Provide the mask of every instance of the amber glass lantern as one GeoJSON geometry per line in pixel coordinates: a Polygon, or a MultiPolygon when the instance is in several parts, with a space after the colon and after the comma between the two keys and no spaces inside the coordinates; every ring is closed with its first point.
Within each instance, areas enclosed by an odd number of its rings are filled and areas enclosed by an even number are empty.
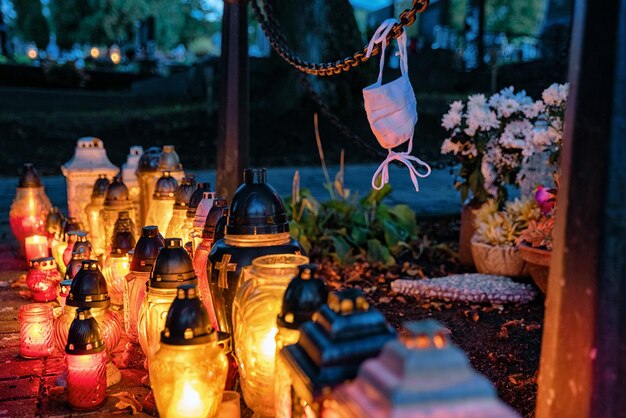
{"type": "Polygon", "coordinates": [[[232,305],[242,268],[251,264],[253,259],[264,255],[277,254],[301,254],[302,250],[298,242],[290,237],[288,220],[283,202],[279,195],[266,181],[266,173],[264,169],[245,169],[244,174],[244,182],[235,193],[230,207],[225,236],[215,242],[208,257],[207,270],[212,299],[220,331],[231,333],[232,327],[232,305]]]}
{"type": "Polygon", "coordinates": [[[321,307],[314,315],[312,321],[304,323],[300,329],[301,334],[297,344],[289,345],[282,350],[280,355],[287,366],[291,378],[292,410],[292,417],[309,416],[324,417],[324,410],[328,405],[329,396],[337,386],[356,377],[360,365],[367,359],[378,355],[384,344],[395,338],[395,331],[389,326],[384,317],[379,311],[369,306],[362,291],[354,288],[338,292],[334,292],[329,295],[328,304],[321,307]]]}
{"type": "Polygon", "coordinates": [[[163,330],[160,336],[160,347],[149,365],[151,384],[156,402],[159,416],[166,418],[193,417],[212,417],[217,414],[224,389],[228,365],[226,356],[218,343],[217,333],[212,328],[208,314],[198,297],[195,285],[188,284],[179,287],[175,298],[167,314],[163,330]]]}
{"type": "Polygon", "coordinates": [[[178,187],[177,181],[172,177],[169,172],[164,172],[157,182],[155,188],[152,201],[146,218],[146,225],[157,225],[161,231],[166,231],[173,214],[173,208],[175,201],[175,194],[178,187]]]}
{"type": "Polygon", "coordinates": [[[32,297],[35,302],[47,302],[56,300],[59,284],[62,278],[57,269],[57,264],[53,257],[46,257],[29,260],[29,270],[26,279],[26,283],[30,290],[32,297]]]}
{"type": "Polygon", "coordinates": [[[285,292],[280,313],[277,317],[278,331],[275,338],[276,346],[274,389],[274,414],[276,418],[291,418],[292,407],[291,402],[291,378],[286,364],[279,354],[284,347],[297,343],[300,336],[300,327],[306,322],[311,320],[315,312],[327,301],[328,291],[324,281],[315,275],[317,267],[315,264],[305,264],[298,267],[298,275],[291,280],[285,292]]]}
{"type": "Polygon", "coordinates": [[[65,222],[65,219],[63,215],[57,207],[52,207],[49,211],[46,218],[45,225],[45,231],[48,237],[48,242],[51,254],[53,254],[53,247],[57,245],[62,241],[63,237],[63,230],[65,222]]]}
{"type": "Polygon", "coordinates": [[[177,287],[183,284],[197,284],[197,279],[193,270],[192,260],[183,246],[180,238],[165,238],[165,246],[159,252],[151,272],[148,288],[139,313],[138,327],[140,344],[149,362],[159,348],[160,334],[164,327],[167,313],[177,294],[177,287]]]}
{"type": "Polygon", "coordinates": [[[142,228],[141,235],[132,253],[130,264],[130,272],[126,277],[124,283],[124,325],[128,340],[123,357],[125,365],[132,366],[139,366],[143,365],[145,357],[139,345],[138,324],[139,312],[145,297],[147,285],[152,267],[160,250],[164,245],[164,241],[156,226],[146,226],[142,228]]]}
{"type": "Polygon", "coordinates": [[[104,340],[101,334],[99,323],[92,315],[89,307],[82,307],[77,309],[75,316],[70,325],[68,332],[67,344],[64,348],[67,373],[67,383],[68,403],[72,408],[82,410],[95,409],[106,401],[107,375],[107,357],[104,340]]]}
{"type": "Polygon", "coordinates": [[[215,232],[216,226],[219,220],[224,217],[224,210],[228,210],[226,199],[216,198],[213,201],[213,206],[206,218],[205,224],[202,231],[202,241],[195,249],[193,257],[194,269],[198,278],[198,285],[201,297],[210,316],[214,327],[217,328],[217,324],[210,293],[207,272],[207,268],[208,256],[215,239],[215,232]]]}
{"type": "Polygon", "coordinates": [[[130,271],[130,264],[129,251],[133,250],[135,246],[135,239],[133,234],[129,229],[121,228],[115,232],[113,240],[111,252],[104,263],[103,273],[107,281],[107,285],[113,308],[119,310],[123,309],[124,301],[124,288],[126,277],[130,271]]]}
{"type": "Polygon", "coordinates": [[[195,177],[191,174],[187,174],[183,179],[176,191],[175,196],[172,217],[167,228],[166,236],[171,237],[178,237],[183,238],[182,229],[191,197],[196,189],[196,184],[195,177]]]}
{"type": "Polygon", "coordinates": [[[119,177],[116,177],[107,189],[105,200],[104,207],[101,213],[101,221],[104,226],[105,236],[105,248],[110,249],[115,228],[115,224],[121,212],[127,212],[130,219],[135,217],[133,205],[129,195],[127,187],[121,181],[119,177]]]}
{"type": "Polygon", "coordinates": [[[466,355],[448,340],[448,331],[434,319],[425,321],[404,323],[402,337],[387,343],[378,357],[367,360],[361,366],[356,379],[337,388],[334,392],[326,416],[336,418],[446,417],[475,418],[493,417],[504,418],[519,417],[511,408],[500,401],[492,384],[472,368],[466,355]]]}
{"type": "MultiPolygon", "coordinates": [[[[135,213],[138,214],[140,210],[140,187],[136,171],[139,165],[139,161],[143,153],[143,148],[140,146],[131,146],[128,153],[126,162],[122,164],[121,172],[122,180],[129,190],[129,195],[135,209],[135,213]]],[[[139,219],[135,217],[134,222],[138,223],[139,219]]]]}
{"type": "Polygon", "coordinates": [[[157,180],[158,180],[161,174],[158,170],[159,161],[162,150],[158,147],[150,147],[144,151],[139,160],[136,173],[140,190],[140,213],[137,219],[140,226],[145,225],[145,221],[152,198],[157,180]]]}
{"type": "Polygon", "coordinates": [[[104,207],[104,203],[107,189],[110,183],[105,175],[100,175],[93,186],[91,197],[91,201],[85,208],[85,216],[87,223],[86,225],[90,234],[90,241],[91,241],[96,255],[104,254],[105,250],[105,234],[104,227],[100,218],[100,213],[104,207]]]}
{"type": "MultiPolygon", "coordinates": [[[[91,313],[98,323],[108,354],[116,347],[120,340],[122,332],[122,327],[120,317],[110,310],[110,302],[105,279],[99,268],[97,260],[84,260],[81,269],[76,275],[71,285],[69,294],[66,299],[66,303],[61,314],[55,321],[54,331],[56,346],[62,351],[67,344],[68,332],[72,321],[76,316],[76,309],[86,307],[91,308],[91,313]]],[[[107,382],[109,386],[118,382],[122,377],[118,369],[109,361],[107,368],[107,382]]]]}
{"type": "Polygon", "coordinates": [[[211,192],[211,185],[207,181],[202,183],[198,183],[195,191],[192,193],[187,210],[186,215],[181,232],[181,237],[184,241],[185,245],[190,238],[191,234],[193,230],[193,224],[195,219],[195,215],[198,207],[203,198],[204,192],[211,192]]]}
{"type": "Polygon", "coordinates": [[[88,225],[88,220],[86,219],[85,208],[90,201],[90,198],[94,184],[101,174],[109,177],[113,177],[118,173],[119,169],[109,161],[104,145],[102,140],[94,137],[79,138],[76,145],[74,156],[66,163],[61,167],[62,173],[66,177],[67,189],[67,199],[69,216],[79,219],[83,225],[88,225]]]}
{"type": "Polygon", "coordinates": [[[273,382],[275,359],[276,318],[280,311],[283,295],[288,284],[298,271],[298,266],[309,262],[306,256],[290,254],[277,254],[264,256],[254,259],[248,272],[242,276],[242,282],[233,303],[233,319],[235,352],[239,362],[241,386],[246,404],[260,416],[274,416],[274,385],[267,383],[273,382]]]}
{"type": "Polygon", "coordinates": [[[20,355],[25,358],[36,358],[45,357],[51,354],[54,348],[53,335],[53,323],[54,317],[52,305],[39,303],[22,305],[19,309],[18,316],[20,327],[20,355]]]}
{"type": "Polygon", "coordinates": [[[19,178],[15,197],[11,205],[9,217],[12,233],[20,244],[21,251],[24,251],[24,244],[26,237],[37,235],[45,235],[45,225],[47,214],[51,207],[51,204],[45,192],[44,187],[36,170],[32,164],[26,163],[19,178]]]}
{"type": "Polygon", "coordinates": [[[194,251],[202,239],[202,233],[209,212],[213,206],[213,203],[215,199],[215,193],[212,191],[208,191],[203,193],[202,199],[198,205],[195,215],[193,223],[193,227],[189,237],[189,239],[192,243],[192,247],[194,251]]]}

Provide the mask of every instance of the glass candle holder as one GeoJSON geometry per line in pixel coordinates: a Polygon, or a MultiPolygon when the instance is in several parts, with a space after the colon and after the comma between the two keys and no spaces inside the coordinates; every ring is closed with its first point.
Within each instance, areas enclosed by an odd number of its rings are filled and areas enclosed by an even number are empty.
{"type": "Polygon", "coordinates": [[[117,308],[122,309],[124,305],[124,289],[127,276],[129,272],[129,267],[130,263],[128,254],[122,255],[111,254],[104,263],[103,273],[106,278],[112,305],[117,308]]]}
{"type": "Polygon", "coordinates": [[[218,345],[217,333],[211,328],[208,314],[198,297],[195,285],[182,285],[177,290],[177,294],[169,309],[160,340],[160,347],[149,364],[150,378],[159,415],[163,417],[200,417],[215,416],[222,398],[228,365],[224,352],[218,345]]]}
{"type": "MultiPolygon", "coordinates": [[[[104,227],[105,239],[105,252],[111,248],[115,230],[115,226],[121,212],[128,212],[128,219],[135,219],[135,211],[133,203],[130,199],[129,192],[125,185],[117,176],[107,189],[104,205],[100,215],[100,221],[104,227]]],[[[134,229],[132,232],[135,233],[134,229]]]]}
{"type": "Polygon", "coordinates": [[[241,418],[240,394],[235,391],[224,391],[221,404],[216,418],[241,418]]]}
{"type": "Polygon", "coordinates": [[[167,228],[166,236],[171,237],[182,237],[187,236],[182,234],[182,229],[184,221],[186,217],[186,213],[189,206],[190,200],[196,188],[195,176],[191,174],[187,174],[184,178],[176,191],[172,217],[167,228]]]}
{"type": "Polygon", "coordinates": [[[60,282],[59,293],[59,302],[62,309],[64,307],[66,303],[66,299],[69,294],[71,286],[72,280],[70,279],[65,279],[60,282]]]}
{"type": "Polygon", "coordinates": [[[177,181],[172,177],[171,177],[169,172],[165,172],[161,178],[157,181],[153,197],[146,219],[146,225],[157,225],[161,231],[166,231],[173,215],[173,209],[175,201],[175,194],[178,187],[177,181]]]}
{"type": "Polygon", "coordinates": [[[277,331],[276,318],[281,310],[283,295],[290,281],[298,273],[298,266],[308,263],[309,259],[305,256],[290,254],[279,254],[259,257],[253,260],[249,275],[242,275],[243,282],[238,290],[233,307],[233,317],[235,352],[239,362],[240,378],[243,395],[247,405],[259,415],[270,417],[274,415],[274,380],[276,347],[275,338],[277,331]]]}
{"type": "Polygon", "coordinates": [[[54,318],[52,305],[35,303],[36,304],[27,304],[20,307],[18,313],[18,317],[20,325],[20,355],[25,358],[36,358],[45,357],[51,354],[54,348],[53,337],[53,322],[54,318]]]}
{"type": "Polygon", "coordinates": [[[105,253],[105,236],[104,227],[100,220],[100,213],[104,206],[106,191],[110,183],[106,176],[101,174],[94,184],[91,196],[91,201],[85,208],[85,216],[90,235],[90,239],[92,243],[95,253],[99,255],[105,253]]]}
{"type": "Polygon", "coordinates": [[[33,300],[37,302],[47,302],[55,300],[58,292],[58,286],[62,279],[60,274],[57,269],[57,264],[53,257],[46,257],[30,260],[28,273],[26,279],[26,283],[30,290],[33,300]]]}
{"type": "Polygon", "coordinates": [[[25,251],[26,259],[30,260],[38,258],[48,257],[48,240],[46,236],[42,235],[33,235],[25,238],[25,251]]]}
{"type": "Polygon", "coordinates": [[[66,354],[65,359],[67,371],[67,384],[68,402],[73,409],[94,409],[101,405],[106,399],[107,375],[107,356],[104,343],[100,333],[99,326],[95,319],[91,316],[89,308],[80,307],[76,313],[76,317],[71,323],[68,340],[64,350],[66,354]]]}

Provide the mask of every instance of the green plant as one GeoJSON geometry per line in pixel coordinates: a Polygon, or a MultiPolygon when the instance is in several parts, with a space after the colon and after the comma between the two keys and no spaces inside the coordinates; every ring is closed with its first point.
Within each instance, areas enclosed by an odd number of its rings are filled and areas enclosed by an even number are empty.
{"type": "Polygon", "coordinates": [[[541,214],[536,202],[534,199],[529,199],[509,201],[505,205],[504,210],[498,210],[498,204],[493,198],[475,211],[475,224],[476,230],[473,239],[479,242],[491,245],[502,246],[515,246],[522,232],[528,228],[531,223],[536,221],[540,218],[541,214]]]}
{"type": "Polygon", "coordinates": [[[379,262],[389,265],[395,263],[395,257],[404,251],[412,251],[412,245],[417,239],[418,230],[415,213],[408,205],[400,204],[392,206],[381,202],[392,190],[388,184],[380,190],[373,190],[361,198],[351,193],[344,185],[344,158],[341,152],[340,167],[332,183],[327,170],[318,130],[316,114],[315,120],[316,138],[330,199],[323,202],[318,201],[307,189],[300,189],[299,172],[295,173],[293,182],[292,195],[285,201],[290,223],[291,235],[298,240],[312,259],[331,257],[344,264],[361,255],[374,262],[379,262]]]}

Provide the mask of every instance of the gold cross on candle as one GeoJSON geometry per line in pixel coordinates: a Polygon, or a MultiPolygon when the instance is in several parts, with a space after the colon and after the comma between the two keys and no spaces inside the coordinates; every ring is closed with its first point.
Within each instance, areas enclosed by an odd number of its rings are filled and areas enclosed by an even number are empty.
{"type": "Polygon", "coordinates": [[[228,289],[227,275],[229,271],[236,271],[237,263],[230,263],[231,255],[229,254],[224,254],[221,261],[215,264],[215,268],[219,271],[218,282],[218,286],[221,288],[228,289]]]}

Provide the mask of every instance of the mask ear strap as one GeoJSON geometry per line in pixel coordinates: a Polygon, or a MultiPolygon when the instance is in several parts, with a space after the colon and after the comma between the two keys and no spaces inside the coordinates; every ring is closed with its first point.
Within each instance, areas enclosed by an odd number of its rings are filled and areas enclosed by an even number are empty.
{"type": "MultiPolygon", "coordinates": [[[[385,51],[387,44],[387,37],[394,24],[399,23],[398,19],[392,18],[385,20],[376,31],[371,39],[366,52],[366,58],[370,57],[375,44],[381,44],[381,57],[379,67],[379,72],[378,79],[376,84],[380,85],[382,81],[382,77],[385,60],[385,51]]],[[[405,39],[404,56],[406,55],[406,35],[403,30],[403,35],[405,39]]],[[[408,69],[408,64],[406,66],[408,69]]],[[[405,58],[406,63],[406,57],[405,58]]]]}
{"type": "Polygon", "coordinates": [[[417,193],[419,191],[418,178],[425,178],[431,174],[431,168],[426,162],[410,154],[412,149],[412,143],[413,139],[411,136],[407,151],[403,152],[396,152],[389,150],[388,156],[380,165],[373,176],[371,184],[374,189],[379,190],[386,184],[389,182],[389,164],[393,161],[397,161],[407,166],[411,179],[417,193]],[[420,173],[415,166],[414,162],[427,170],[424,173],[420,173]]]}

